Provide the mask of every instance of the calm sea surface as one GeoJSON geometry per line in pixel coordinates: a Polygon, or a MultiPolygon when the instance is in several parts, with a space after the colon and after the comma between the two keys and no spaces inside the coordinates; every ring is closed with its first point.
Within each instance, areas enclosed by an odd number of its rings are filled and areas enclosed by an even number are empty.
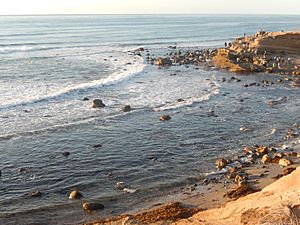
{"type": "Polygon", "coordinates": [[[145,52],[141,58],[129,52],[139,47],[148,48],[150,56],[163,55],[171,51],[167,46],[176,44],[180,50],[215,48],[245,33],[251,34],[261,29],[271,31],[300,29],[300,16],[258,16],[144,15],[86,16],[0,17],[0,167],[2,174],[0,181],[0,224],[72,224],[136,209],[151,202],[154,198],[166,195],[173,189],[195,182],[214,169],[213,164],[215,158],[221,156],[234,156],[247,144],[277,143],[289,127],[299,121],[300,101],[299,89],[294,89],[285,84],[276,84],[277,78],[265,74],[240,76],[241,83],[220,81],[223,76],[233,76],[225,71],[208,71],[201,68],[179,66],[159,70],[154,66],[145,64],[145,52]],[[81,205],[85,200],[103,203],[107,207],[104,211],[91,215],[82,213],[81,205]],[[267,88],[259,87],[243,88],[242,83],[257,82],[264,79],[274,80],[275,84],[267,88]],[[84,200],[68,200],[68,193],[76,188],[84,194],[84,200]],[[97,110],[90,107],[93,98],[101,98],[106,105],[104,109],[97,110]],[[287,103],[271,108],[265,102],[288,96],[287,103]],[[116,182],[124,182],[127,187],[138,190],[134,193],[126,193],[115,188],[116,182]],[[39,189],[43,194],[38,198],[29,198],[28,194],[39,189]],[[168,114],[173,118],[163,123],[158,120],[161,114],[168,114]],[[122,112],[121,108],[128,103],[134,109],[128,113],[122,112]],[[251,132],[241,134],[240,127],[244,125],[251,127],[251,132]],[[271,135],[271,128],[277,128],[278,133],[271,135]],[[178,98],[184,98],[186,102],[176,103],[178,98]],[[61,154],[66,151],[71,152],[67,158],[61,154]],[[25,168],[27,172],[19,172],[19,168],[25,168]],[[97,144],[102,144],[101,148],[93,148],[97,144]],[[208,116],[212,110],[216,116],[208,116]],[[87,96],[91,101],[82,101],[87,96]]]}

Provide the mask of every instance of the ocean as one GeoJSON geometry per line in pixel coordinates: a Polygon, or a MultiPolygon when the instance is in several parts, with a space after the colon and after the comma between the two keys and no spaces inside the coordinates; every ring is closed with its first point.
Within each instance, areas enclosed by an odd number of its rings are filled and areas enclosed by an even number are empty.
{"type": "Polygon", "coordinates": [[[222,156],[235,157],[245,146],[255,144],[277,144],[290,126],[299,122],[300,101],[298,89],[290,87],[287,83],[279,84],[275,81],[283,77],[265,74],[238,75],[242,82],[222,82],[222,77],[238,76],[225,71],[204,68],[200,66],[174,66],[162,69],[146,63],[146,52],[153,58],[174,51],[167,47],[177,45],[177,50],[185,51],[219,47],[244,33],[253,34],[261,29],[269,31],[288,30],[300,30],[300,16],[222,15],[76,15],[70,16],[0,16],[0,169],[2,173],[0,180],[0,224],[76,224],[149,206],[176,189],[200,181],[207,174],[215,171],[214,160],[222,156]],[[92,214],[84,213],[81,206],[86,200],[105,204],[105,210],[92,214]],[[265,79],[273,81],[274,85],[267,87],[258,86],[245,88],[242,83],[260,82],[265,79]],[[81,200],[69,200],[67,194],[76,189],[85,197],[81,200]],[[266,102],[288,96],[286,103],[273,107],[268,106],[266,102]],[[92,109],[92,99],[102,99],[107,107],[100,109],[92,109]],[[136,192],[127,193],[115,187],[117,182],[124,182],[125,186],[136,192]],[[140,46],[148,50],[140,56],[131,53],[140,46]],[[159,117],[164,114],[170,115],[172,119],[166,122],[159,121],[159,117]],[[42,193],[41,197],[33,198],[28,196],[37,189],[42,193]],[[132,107],[131,112],[122,112],[124,104],[132,107]],[[250,127],[249,132],[243,133],[239,130],[243,126],[250,127]],[[274,127],[278,131],[274,134],[270,133],[274,127]],[[71,152],[66,158],[62,152],[71,152]],[[181,97],[185,102],[177,102],[181,97]],[[90,101],[83,101],[87,97],[90,101]]]}

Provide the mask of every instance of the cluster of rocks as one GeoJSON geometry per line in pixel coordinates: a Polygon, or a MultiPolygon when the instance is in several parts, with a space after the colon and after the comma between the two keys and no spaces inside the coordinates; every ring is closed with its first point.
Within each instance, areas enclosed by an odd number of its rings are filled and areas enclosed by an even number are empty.
{"type": "MultiPolygon", "coordinates": [[[[283,170],[283,174],[278,174],[275,178],[279,178],[286,175],[290,174],[295,168],[290,166],[294,164],[294,159],[300,158],[300,154],[284,146],[280,149],[273,147],[264,146],[260,146],[256,144],[252,146],[247,146],[243,149],[243,153],[233,159],[220,158],[215,161],[215,166],[220,172],[215,175],[221,175],[217,180],[215,177],[207,177],[204,181],[205,184],[212,183],[224,183],[224,185],[230,181],[237,184],[238,187],[231,192],[227,193],[227,197],[235,196],[243,196],[243,194],[251,193],[257,191],[256,189],[252,187],[248,181],[249,175],[245,171],[245,167],[250,166],[256,164],[276,164],[287,169],[283,170]]],[[[300,127],[296,124],[294,129],[289,129],[285,137],[287,139],[295,138],[299,137],[297,131],[300,127]]],[[[262,177],[266,174],[262,173],[259,177],[262,177]]]]}
{"type": "MultiPolygon", "coordinates": [[[[101,99],[94,99],[92,102],[92,108],[104,108],[106,106],[101,99]]],[[[159,119],[161,120],[159,121],[167,121],[171,119],[171,116],[167,115],[161,115],[159,119]]],[[[130,112],[132,109],[130,105],[125,105],[122,109],[123,112],[130,112]]],[[[69,152],[66,152],[62,154],[66,156],[66,158],[69,154],[69,152]]],[[[178,103],[179,102],[185,101],[182,99],[178,99],[178,103]]],[[[88,98],[84,98],[83,101],[87,101],[89,100],[88,98]]]]}
{"type": "MultiPolygon", "coordinates": [[[[263,31],[261,31],[251,36],[247,36],[244,33],[244,37],[234,39],[234,41],[230,43],[225,42],[225,48],[213,49],[214,50],[207,49],[203,49],[191,51],[190,50],[186,51],[180,50],[168,53],[167,56],[159,57],[151,57],[149,53],[146,55],[147,63],[160,66],[185,65],[206,65],[212,67],[216,66],[217,68],[226,69],[230,71],[239,73],[260,72],[275,73],[295,76],[300,75],[300,67],[297,63],[298,61],[299,53],[289,52],[288,43],[290,39],[290,35],[292,35],[294,39],[300,39],[300,34],[291,33],[281,34],[263,31]],[[281,45],[277,46],[274,40],[273,44],[273,39],[282,39],[281,45]],[[273,50],[268,50],[268,44],[263,45],[265,42],[270,42],[272,47],[269,47],[273,50]],[[294,54],[296,58],[291,58],[294,54]],[[258,42],[263,44],[257,44],[258,42]]],[[[169,46],[170,49],[177,49],[177,46],[169,46]]]]}
{"type": "Polygon", "coordinates": [[[183,65],[202,65],[205,63],[209,63],[216,52],[209,49],[200,49],[202,50],[188,51],[182,51],[170,52],[167,57],[162,57],[152,58],[149,56],[147,56],[147,61],[149,64],[161,66],[183,65]]]}

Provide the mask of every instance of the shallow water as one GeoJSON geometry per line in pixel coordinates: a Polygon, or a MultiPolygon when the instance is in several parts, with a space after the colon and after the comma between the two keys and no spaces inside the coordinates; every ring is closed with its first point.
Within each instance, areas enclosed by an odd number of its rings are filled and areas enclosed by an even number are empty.
{"type": "Polygon", "coordinates": [[[49,17],[0,17],[0,127],[0,167],[2,174],[0,181],[0,224],[70,224],[131,210],[151,203],[153,198],[168,194],[170,190],[199,180],[205,174],[214,170],[212,161],[219,156],[237,154],[246,145],[256,143],[261,144],[278,142],[289,127],[299,121],[299,89],[291,88],[288,83],[276,84],[277,77],[264,74],[240,76],[241,82],[221,82],[221,77],[233,75],[223,71],[208,71],[201,68],[179,66],[158,70],[156,66],[145,65],[145,57],[134,56],[129,51],[142,46],[148,49],[150,54],[161,55],[171,51],[167,47],[176,43],[180,49],[216,47],[245,32],[253,33],[262,28],[268,30],[299,30],[299,17],[295,16],[145,16],[71,16],[49,17]],[[81,203],[86,200],[103,202],[107,208],[103,211],[92,215],[82,213],[81,203]],[[101,98],[108,107],[98,110],[91,109],[91,101],[82,101],[83,97],[101,98]],[[275,84],[269,87],[242,87],[243,83],[258,82],[265,79],[273,80],[275,84]],[[138,191],[132,194],[116,190],[113,186],[121,180],[138,191]],[[76,188],[83,193],[85,199],[78,201],[68,200],[68,193],[76,188]],[[269,107],[266,102],[288,96],[288,102],[274,107],[269,107]],[[41,198],[29,198],[27,194],[39,189],[43,194],[41,198]],[[167,122],[160,122],[158,118],[163,114],[168,114],[173,118],[167,122]],[[125,113],[120,110],[126,103],[134,107],[131,112],[125,113]],[[251,132],[241,133],[239,128],[244,125],[251,127],[251,132]],[[29,168],[27,173],[17,172],[20,167],[29,168]],[[65,150],[71,153],[66,159],[62,154],[65,150]],[[277,132],[271,136],[271,128],[277,128],[277,132]],[[179,98],[186,99],[184,103],[176,103],[179,98]],[[96,144],[102,144],[102,148],[92,148],[96,144]],[[216,116],[208,116],[212,110],[216,116]]]}

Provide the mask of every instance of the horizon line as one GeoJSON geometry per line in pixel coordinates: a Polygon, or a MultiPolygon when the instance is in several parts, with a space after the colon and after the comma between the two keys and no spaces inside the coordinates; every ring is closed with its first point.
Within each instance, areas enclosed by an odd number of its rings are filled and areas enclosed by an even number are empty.
{"type": "Polygon", "coordinates": [[[258,13],[50,13],[48,14],[0,14],[0,16],[94,16],[101,15],[105,16],[116,15],[141,15],[230,15],[251,15],[268,16],[277,15],[296,16],[300,16],[300,14],[292,13],[293,14],[281,13],[264,13],[266,14],[258,13]]]}

